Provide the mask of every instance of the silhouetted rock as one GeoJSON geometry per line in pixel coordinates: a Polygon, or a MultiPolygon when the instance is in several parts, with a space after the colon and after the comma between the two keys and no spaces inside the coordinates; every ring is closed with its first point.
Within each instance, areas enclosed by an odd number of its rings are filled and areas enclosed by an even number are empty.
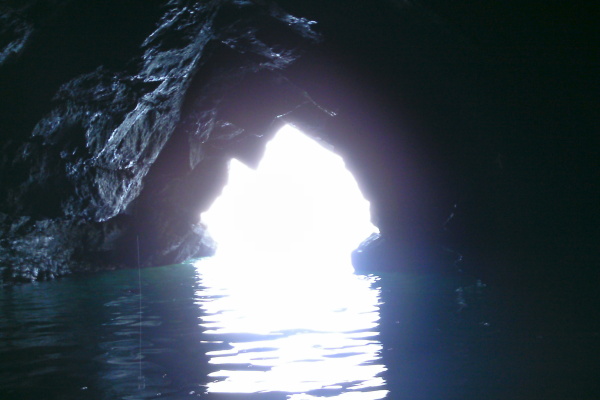
{"type": "Polygon", "coordinates": [[[526,1],[514,6],[503,4],[460,6],[443,2],[349,1],[254,1],[228,0],[209,2],[182,0],[121,1],[15,0],[0,5],[0,264],[3,282],[51,278],[79,271],[172,263],[210,254],[214,246],[197,218],[219,194],[226,180],[226,162],[232,157],[256,166],[266,142],[283,123],[290,123],[327,142],[345,160],[371,205],[373,220],[382,235],[354,253],[355,263],[368,270],[395,269],[455,271],[458,252],[470,260],[465,266],[491,280],[525,282],[547,279],[561,285],[567,263],[586,275],[597,260],[598,216],[595,147],[590,144],[598,125],[594,67],[597,63],[596,25],[586,24],[591,11],[574,3],[539,8],[526,1]]]}

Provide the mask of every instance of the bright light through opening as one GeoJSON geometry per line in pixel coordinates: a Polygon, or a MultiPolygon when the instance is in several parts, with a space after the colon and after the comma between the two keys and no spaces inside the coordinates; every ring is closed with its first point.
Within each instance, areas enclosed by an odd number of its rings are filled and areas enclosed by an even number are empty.
{"type": "Polygon", "coordinates": [[[381,375],[386,368],[381,362],[382,344],[377,340],[379,313],[379,289],[373,287],[376,278],[352,274],[351,253],[364,239],[377,230],[370,222],[369,204],[362,195],[356,182],[341,158],[291,126],[284,126],[267,145],[264,158],[255,172],[234,159],[230,163],[228,184],[214,204],[201,218],[218,244],[216,257],[198,261],[199,290],[196,297],[203,312],[201,324],[207,345],[214,346],[207,354],[214,369],[209,375],[207,393],[241,395],[276,393],[288,393],[287,399],[321,399],[324,392],[332,399],[378,400],[386,397],[385,382],[381,375]]]}
{"type": "Polygon", "coordinates": [[[328,270],[351,269],[350,254],[362,241],[377,229],[370,221],[369,203],[364,198],[352,174],[347,170],[341,157],[328,150],[290,125],[285,125],[267,145],[264,157],[256,171],[235,160],[230,160],[228,184],[209,211],[202,214],[201,218],[218,245],[217,256],[237,259],[243,263],[233,261],[230,265],[248,265],[249,260],[260,260],[259,265],[266,268],[277,265],[283,256],[287,265],[297,263],[304,270],[313,266],[323,273],[323,266],[328,270]]]}

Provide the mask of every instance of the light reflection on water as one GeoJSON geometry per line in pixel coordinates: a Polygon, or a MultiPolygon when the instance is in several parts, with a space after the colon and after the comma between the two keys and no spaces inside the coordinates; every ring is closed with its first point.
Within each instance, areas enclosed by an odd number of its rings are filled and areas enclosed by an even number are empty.
{"type": "Polygon", "coordinates": [[[288,394],[287,399],[312,399],[323,398],[373,400],[384,398],[387,393],[384,380],[379,376],[385,369],[380,356],[382,346],[378,339],[379,301],[380,292],[375,286],[375,279],[346,273],[308,275],[282,268],[270,268],[260,273],[228,268],[220,258],[196,262],[200,287],[196,294],[198,304],[203,311],[200,324],[204,329],[205,342],[216,345],[216,349],[206,353],[215,369],[208,376],[212,379],[207,385],[207,393],[243,393],[247,394],[281,392],[288,394]]]}
{"type": "Polygon", "coordinates": [[[137,271],[126,270],[44,283],[2,288],[0,295],[0,399],[54,399],[67,400],[96,399],[100,400],[160,398],[174,400],[201,398],[208,400],[256,399],[265,400],[305,400],[319,398],[374,400],[385,397],[386,385],[380,376],[385,367],[380,359],[379,322],[379,281],[350,274],[301,276],[290,271],[259,268],[260,273],[223,269],[220,273],[211,259],[202,264],[150,268],[142,271],[142,306],[140,310],[137,271]],[[142,318],[142,332],[140,349],[140,314],[142,318]]]}

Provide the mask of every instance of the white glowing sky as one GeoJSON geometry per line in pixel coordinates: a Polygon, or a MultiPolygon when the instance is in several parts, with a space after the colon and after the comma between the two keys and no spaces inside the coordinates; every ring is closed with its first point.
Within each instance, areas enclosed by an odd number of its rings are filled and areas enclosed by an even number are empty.
{"type": "Polygon", "coordinates": [[[292,126],[286,124],[267,145],[265,154],[257,170],[252,170],[233,158],[230,162],[228,184],[209,210],[201,215],[202,221],[207,224],[209,232],[219,245],[217,256],[231,258],[242,257],[246,262],[251,258],[262,260],[261,264],[266,268],[277,267],[283,257],[287,264],[300,263],[304,269],[314,266],[320,270],[323,263],[327,263],[329,268],[351,268],[350,254],[364,239],[377,230],[370,221],[369,203],[364,198],[352,174],[346,169],[342,158],[322,146],[292,126]]]}

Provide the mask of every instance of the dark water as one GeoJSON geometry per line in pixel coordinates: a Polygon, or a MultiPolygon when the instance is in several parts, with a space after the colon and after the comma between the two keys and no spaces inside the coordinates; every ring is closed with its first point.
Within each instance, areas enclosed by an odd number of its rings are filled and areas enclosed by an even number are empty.
{"type": "Polygon", "coordinates": [[[0,399],[287,399],[298,400],[321,399],[359,400],[396,399],[599,399],[595,360],[598,353],[598,336],[584,332],[565,335],[516,329],[497,309],[497,296],[486,285],[474,279],[393,274],[366,277],[349,274],[339,276],[279,274],[258,277],[244,271],[221,273],[204,264],[160,267],[141,271],[141,295],[138,286],[138,271],[127,270],[30,285],[3,287],[0,293],[0,399]]]}

